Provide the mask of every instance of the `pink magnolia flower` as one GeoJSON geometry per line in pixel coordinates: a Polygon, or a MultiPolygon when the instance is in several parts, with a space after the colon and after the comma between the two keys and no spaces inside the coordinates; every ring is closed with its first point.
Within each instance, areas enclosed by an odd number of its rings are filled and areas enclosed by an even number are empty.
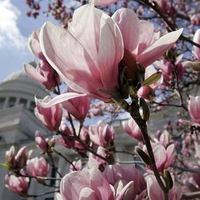
{"type": "MultiPolygon", "coordinates": [[[[193,41],[198,44],[200,44],[200,29],[197,29],[194,35],[193,41]]],[[[199,48],[195,46],[193,46],[193,52],[195,56],[196,56],[199,61],[200,59],[200,48],[199,48]]]]}
{"type": "MultiPolygon", "coordinates": [[[[106,160],[103,159],[98,156],[95,155],[91,153],[89,153],[88,166],[90,168],[95,168],[93,167],[100,169],[104,169],[105,165],[107,164],[106,160]]],[[[109,153],[104,147],[100,146],[99,146],[96,152],[96,153],[104,158],[109,158],[109,153]]],[[[109,159],[110,162],[113,160],[109,159]]]]}
{"type": "Polygon", "coordinates": [[[39,157],[35,157],[35,158],[28,160],[27,161],[26,172],[27,170],[28,175],[30,175],[34,177],[46,177],[49,172],[49,166],[46,161],[43,157],[37,158],[39,157]]]}
{"type": "MultiPolygon", "coordinates": [[[[163,200],[165,199],[164,194],[159,185],[154,175],[150,174],[145,177],[145,178],[147,185],[147,192],[149,199],[153,200],[156,199],[163,200]]],[[[182,196],[183,192],[181,187],[177,188],[176,186],[173,186],[173,188],[169,190],[169,199],[172,200],[180,200],[182,196]]]]}
{"type": "Polygon", "coordinates": [[[94,8],[94,4],[89,4],[84,6],[79,7],[74,13],[72,21],[68,26],[68,30],[56,26],[49,22],[45,23],[41,29],[40,36],[39,35],[42,52],[47,60],[65,82],[75,91],[87,94],[94,98],[98,98],[106,102],[111,101],[111,95],[102,91],[115,91],[118,84],[118,64],[123,57],[124,49],[122,37],[118,27],[110,17],[102,11],[94,8]]]}
{"type": "Polygon", "coordinates": [[[171,142],[171,137],[168,131],[166,130],[162,133],[161,134],[159,138],[159,143],[166,148],[167,148],[167,147],[172,141],[171,142]]]}
{"type": "Polygon", "coordinates": [[[15,158],[16,153],[15,152],[15,147],[14,146],[10,146],[12,147],[7,151],[5,153],[6,160],[6,164],[8,164],[9,169],[15,169],[16,165],[15,158]]]}
{"type": "Polygon", "coordinates": [[[174,150],[175,148],[175,144],[172,144],[170,145],[166,148],[163,146],[159,144],[154,148],[153,147],[153,151],[156,163],[157,168],[159,172],[162,172],[163,170],[168,168],[172,163],[174,159],[175,154],[174,150]]]}
{"type": "Polygon", "coordinates": [[[29,186],[29,178],[21,177],[17,177],[14,175],[6,175],[5,178],[6,185],[5,186],[11,191],[21,196],[26,196],[29,186]]]}
{"type": "Polygon", "coordinates": [[[92,142],[97,145],[102,146],[104,147],[108,145],[112,142],[113,142],[115,134],[114,131],[114,129],[104,122],[103,121],[99,121],[97,125],[93,125],[89,126],[89,135],[92,142]]]}
{"type": "Polygon", "coordinates": [[[29,64],[25,64],[24,67],[26,74],[33,79],[42,84],[49,90],[54,90],[55,86],[56,86],[60,83],[60,79],[56,72],[55,71],[49,64],[44,56],[40,47],[39,34],[39,30],[35,31],[34,31],[29,39],[29,41],[28,43],[30,51],[36,56],[41,59],[36,68],[29,64]]]}
{"type": "Polygon", "coordinates": [[[41,132],[36,131],[35,136],[35,141],[37,145],[43,152],[47,152],[49,147],[48,143],[48,139],[44,137],[45,136],[40,133],[41,132]]]}
{"type": "MultiPolygon", "coordinates": [[[[82,142],[87,143],[88,143],[89,139],[88,129],[85,127],[84,126],[81,130],[80,135],[79,133],[79,138],[82,142]]],[[[86,152],[86,150],[84,146],[79,141],[75,141],[74,146],[74,148],[78,153],[83,154],[81,153],[85,154],[86,152]]]]}
{"type": "Polygon", "coordinates": [[[135,13],[128,9],[123,8],[117,10],[112,17],[112,18],[118,25],[122,34],[124,43],[124,47],[132,56],[132,60],[137,62],[141,64],[145,67],[146,67],[151,64],[163,55],[165,51],[171,48],[176,41],[177,41],[183,30],[183,29],[169,33],[159,38],[157,32],[157,35],[154,31],[154,27],[153,24],[147,21],[142,20],[140,21],[135,13]]]}
{"type": "Polygon", "coordinates": [[[64,176],[61,182],[60,187],[60,193],[62,200],[82,199],[93,200],[105,200],[103,199],[110,200],[114,200],[114,196],[111,188],[105,177],[104,177],[100,171],[95,168],[90,171],[77,171],[71,172],[64,176]]]}
{"type": "Polygon", "coordinates": [[[42,107],[44,106],[40,104],[43,102],[49,102],[51,99],[52,98],[48,96],[41,100],[37,99],[35,100],[36,102],[35,114],[38,119],[51,131],[54,131],[58,129],[60,125],[62,117],[62,108],[60,104],[56,104],[51,106],[52,107],[42,107]]]}
{"type": "Polygon", "coordinates": [[[190,96],[188,102],[188,110],[191,117],[194,121],[195,122],[199,124],[200,124],[200,114],[199,116],[200,110],[200,96],[195,96],[197,97],[190,96]]]}
{"type": "MultiPolygon", "coordinates": [[[[62,103],[62,105],[68,112],[69,113],[73,115],[76,119],[76,120],[83,121],[85,118],[87,114],[90,107],[91,100],[92,99],[86,96],[84,96],[80,97],[82,96],[75,98],[69,100],[62,103]]],[[[68,89],[68,92],[72,92],[74,90],[68,89]]]]}
{"type": "MultiPolygon", "coordinates": [[[[152,146],[153,151],[156,164],[158,171],[162,173],[164,169],[166,169],[173,163],[175,155],[175,143],[171,144],[165,148],[162,144],[152,142],[151,144],[152,146]]],[[[146,147],[144,144],[143,150],[146,152],[146,147]]]]}
{"type": "Polygon", "coordinates": [[[150,101],[152,101],[154,94],[154,90],[149,86],[144,86],[140,87],[140,88],[137,92],[137,94],[138,96],[150,101]]]}
{"type": "Polygon", "coordinates": [[[79,160],[75,161],[74,160],[70,166],[70,171],[81,171],[82,169],[82,162],[80,158],[79,160]]]}
{"type": "Polygon", "coordinates": [[[177,80],[181,80],[183,75],[185,71],[185,67],[182,64],[182,59],[183,55],[181,53],[176,59],[175,65],[173,67],[172,64],[168,61],[157,61],[154,63],[157,69],[158,69],[162,72],[163,78],[162,83],[163,81],[162,85],[167,86],[171,85],[171,82],[173,82],[175,77],[179,79],[177,80]]]}
{"type": "Polygon", "coordinates": [[[142,133],[139,127],[136,123],[131,117],[128,121],[126,121],[122,124],[124,129],[126,133],[135,139],[139,141],[143,141],[143,138],[142,133]]]}
{"type": "Polygon", "coordinates": [[[75,142],[72,137],[73,137],[73,132],[68,126],[65,122],[61,122],[61,124],[59,128],[60,135],[59,133],[59,135],[55,135],[54,138],[56,143],[58,143],[62,146],[66,147],[67,148],[72,148],[74,146],[75,142]]]}
{"type": "MultiPolygon", "coordinates": [[[[200,174],[198,173],[191,173],[189,174],[193,177],[192,178],[199,189],[200,187],[200,174]]],[[[196,166],[191,167],[198,172],[199,172],[200,168],[199,166],[195,165],[196,166]]]]}
{"type": "Polygon", "coordinates": [[[197,13],[193,14],[190,18],[191,24],[194,25],[198,25],[196,26],[200,25],[200,13],[197,13]]]}
{"type": "Polygon", "coordinates": [[[15,159],[16,167],[19,169],[23,168],[26,164],[26,163],[30,156],[32,152],[32,150],[28,151],[26,146],[25,146],[21,148],[20,148],[16,155],[15,154],[15,159]]]}
{"type": "Polygon", "coordinates": [[[139,192],[141,192],[146,189],[146,184],[143,176],[140,172],[140,171],[136,169],[134,165],[130,165],[124,166],[123,167],[119,165],[110,165],[106,167],[103,173],[103,174],[111,185],[115,187],[115,185],[119,183],[119,181],[121,181],[125,184],[127,184],[133,181],[134,183],[134,190],[132,194],[132,198],[130,199],[134,199],[139,192]]]}
{"type": "Polygon", "coordinates": [[[167,0],[148,0],[152,3],[156,3],[159,8],[163,13],[167,14],[167,13],[171,15],[174,15],[176,12],[175,8],[173,7],[172,2],[171,2],[167,0]]]}

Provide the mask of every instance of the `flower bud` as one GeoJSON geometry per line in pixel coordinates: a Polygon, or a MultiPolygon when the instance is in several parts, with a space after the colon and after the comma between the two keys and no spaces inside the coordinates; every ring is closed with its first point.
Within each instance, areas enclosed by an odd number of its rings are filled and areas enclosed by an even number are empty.
{"type": "Polygon", "coordinates": [[[151,159],[150,158],[142,149],[138,148],[136,148],[136,152],[144,162],[146,165],[151,165],[152,163],[151,159]]]}

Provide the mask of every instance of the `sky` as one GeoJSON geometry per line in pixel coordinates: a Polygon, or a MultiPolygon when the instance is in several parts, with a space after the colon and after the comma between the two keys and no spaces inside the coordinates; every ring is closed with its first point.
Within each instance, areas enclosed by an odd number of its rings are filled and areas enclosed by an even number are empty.
{"type": "MultiPolygon", "coordinates": [[[[35,56],[31,54],[27,46],[27,41],[31,34],[33,30],[39,29],[43,25],[45,21],[53,19],[47,17],[41,13],[37,20],[27,17],[26,14],[28,7],[25,2],[25,0],[0,0],[0,70],[0,83],[10,74],[15,71],[23,70],[23,66],[24,64],[34,60],[35,56]]],[[[43,4],[42,6],[45,8],[43,4]]]]}

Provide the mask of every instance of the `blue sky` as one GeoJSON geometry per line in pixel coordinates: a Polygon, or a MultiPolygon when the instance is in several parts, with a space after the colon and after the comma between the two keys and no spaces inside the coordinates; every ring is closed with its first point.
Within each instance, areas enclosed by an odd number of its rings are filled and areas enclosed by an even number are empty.
{"type": "MultiPolygon", "coordinates": [[[[26,16],[26,13],[29,7],[25,4],[25,0],[0,0],[0,69],[1,67],[0,76],[0,83],[5,78],[11,73],[18,70],[23,69],[23,64],[31,61],[35,59],[35,58],[29,51],[27,47],[27,40],[33,30],[38,29],[42,26],[44,22],[51,19],[46,17],[42,14],[35,20],[26,16]]],[[[45,5],[40,5],[43,6],[45,5]]]]}

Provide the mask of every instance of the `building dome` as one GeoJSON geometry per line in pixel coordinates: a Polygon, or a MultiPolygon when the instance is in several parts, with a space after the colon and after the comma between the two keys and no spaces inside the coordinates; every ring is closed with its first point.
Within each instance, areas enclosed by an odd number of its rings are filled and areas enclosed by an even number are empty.
{"type": "Polygon", "coordinates": [[[5,82],[17,80],[29,82],[32,81],[26,74],[24,71],[20,70],[21,71],[14,72],[12,73],[3,80],[3,82],[5,82]]]}
{"type": "Polygon", "coordinates": [[[0,110],[5,108],[12,107],[23,104],[24,105],[29,109],[33,110],[34,106],[34,99],[35,95],[38,98],[43,98],[49,94],[45,88],[44,86],[27,76],[25,72],[21,70],[21,71],[14,72],[4,79],[2,83],[0,85],[0,110]]]}
{"type": "MultiPolygon", "coordinates": [[[[1,84],[0,85],[0,93],[4,92],[5,93],[20,92],[20,94],[24,93],[28,94],[32,96],[36,96],[35,95],[39,98],[43,98],[44,96],[48,95],[48,93],[45,88],[44,86],[27,76],[25,72],[21,70],[20,71],[14,72],[5,78],[1,84]]],[[[1,96],[3,95],[2,93],[1,96]]]]}

